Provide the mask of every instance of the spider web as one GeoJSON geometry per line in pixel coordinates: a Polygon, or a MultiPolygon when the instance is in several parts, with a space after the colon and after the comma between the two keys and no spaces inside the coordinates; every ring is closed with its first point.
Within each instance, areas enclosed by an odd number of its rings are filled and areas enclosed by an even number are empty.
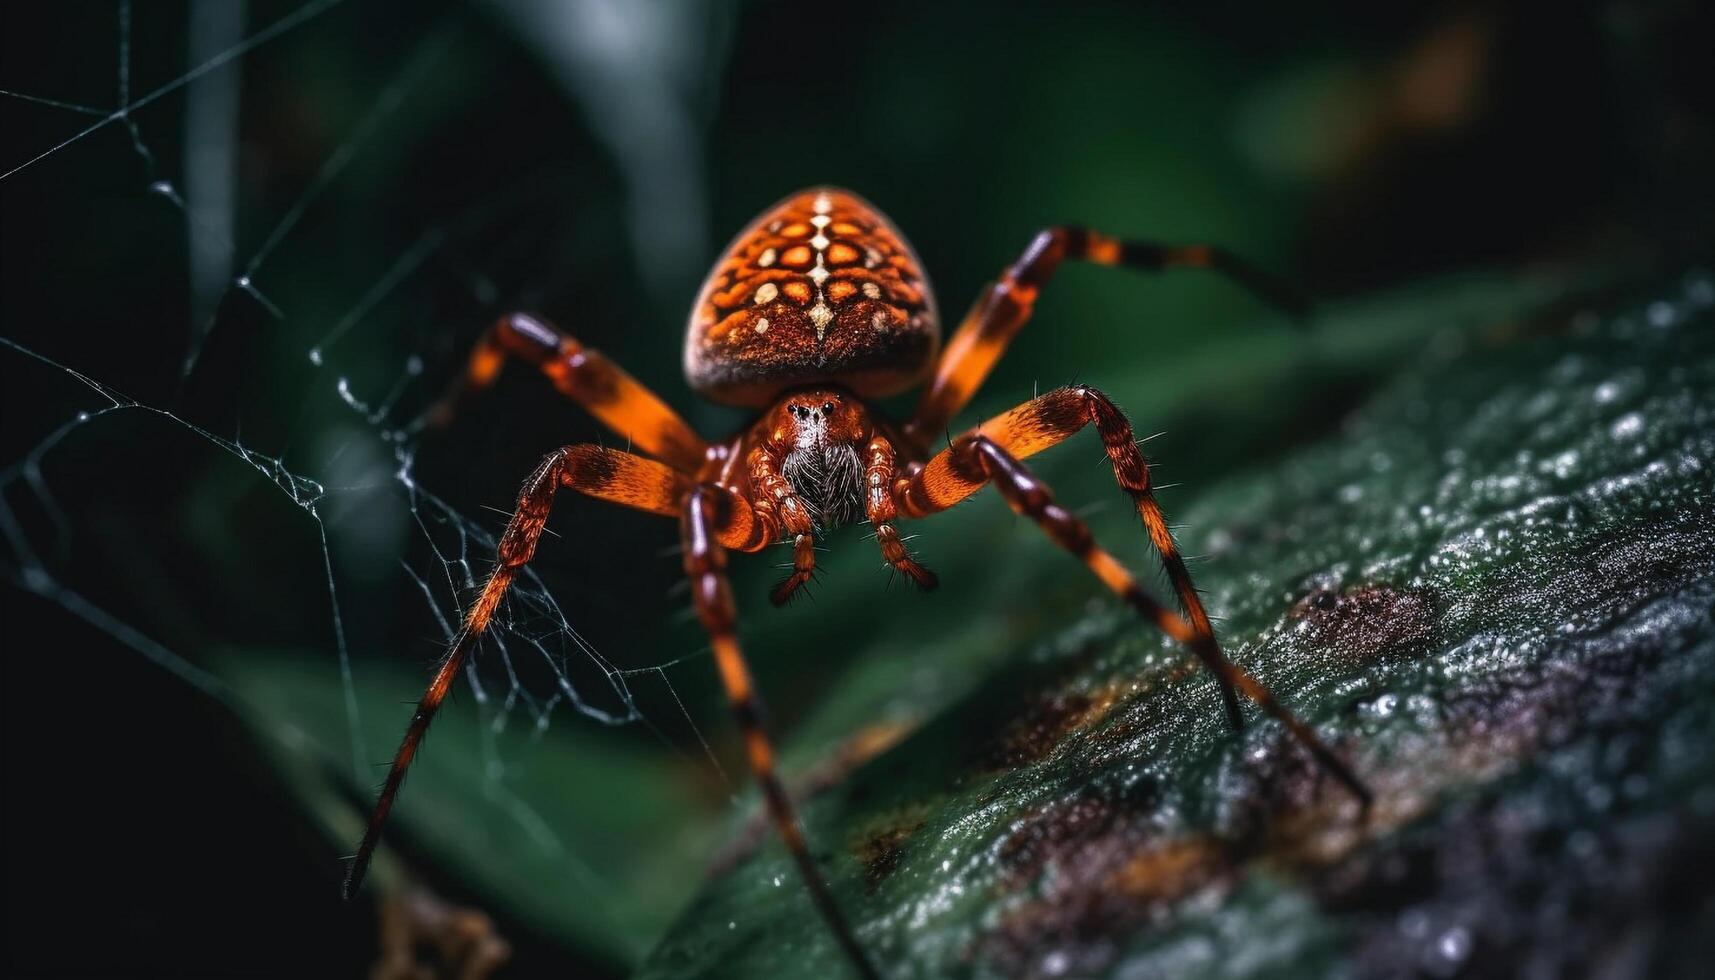
{"type": "MultiPolygon", "coordinates": [[[[24,89],[27,80],[7,79],[0,101],[60,113],[75,127],[61,140],[0,162],[0,191],[18,178],[45,179],[62,155],[110,129],[123,133],[127,167],[142,165],[134,196],[168,201],[183,219],[193,322],[160,342],[182,344],[181,387],[197,382],[208,345],[224,331],[254,329],[236,310],[246,301],[269,323],[314,338],[299,351],[312,369],[298,409],[301,418],[322,417],[333,404],[344,419],[333,433],[293,431],[279,446],[246,440],[238,417],[207,418],[181,411],[170,400],[133,398],[124,379],[93,377],[73,359],[13,339],[11,325],[0,326],[0,356],[12,377],[48,375],[55,395],[81,407],[29,436],[27,451],[0,462],[0,572],[11,585],[50,601],[200,692],[244,712],[234,688],[192,654],[172,648],[68,579],[68,557],[83,529],[68,515],[54,463],[81,454],[121,417],[165,432],[186,434],[247,468],[254,484],[273,490],[299,512],[298,526],[319,553],[327,670],[339,673],[353,785],[372,788],[392,747],[366,741],[346,610],[364,601],[365,585],[350,582],[339,558],[347,535],[363,542],[363,514],[385,509],[412,534],[397,571],[420,601],[413,627],[426,625],[450,644],[466,605],[487,574],[507,506],[467,514],[418,479],[422,411],[457,365],[457,357],[411,349],[388,380],[345,373],[342,354],[379,340],[367,327],[423,275],[427,263],[516,204],[515,196],[495,192],[485,205],[433,221],[405,249],[387,258],[337,317],[300,313],[276,296],[269,273],[323,197],[385,139],[386,126],[436,74],[460,43],[458,23],[427,24],[355,123],[344,132],[286,206],[241,222],[261,230],[238,235],[237,189],[227,185],[185,190],[158,160],[159,141],[139,119],[140,112],[170,97],[184,96],[187,123],[230,143],[244,92],[236,66],[258,51],[289,43],[314,44],[314,27],[336,9],[362,0],[309,0],[265,22],[245,25],[244,4],[192,3],[189,69],[146,90],[133,83],[134,35],[155,9],[123,0],[116,5],[115,94],[112,109],[24,89]],[[328,442],[337,443],[315,463],[298,446],[328,442]]],[[[634,687],[642,680],[657,682],[723,783],[727,778],[668,675],[682,665],[702,668],[698,653],[655,664],[621,666],[585,639],[538,570],[528,567],[509,592],[478,655],[466,666],[466,686],[495,734],[520,722],[541,733],[563,715],[605,726],[644,725],[680,753],[685,752],[645,711],[634,687]]],[[[487,769],[490,793],[509,800],[535,835],[553,832],[505,788],[506,768],[496,760],[487,769]]],[[[478,271],[465,284],[477,305],[493,305],[492,284],[478,271]]],[[[192,147],[184,166],[197,165],[192,147]]]]}

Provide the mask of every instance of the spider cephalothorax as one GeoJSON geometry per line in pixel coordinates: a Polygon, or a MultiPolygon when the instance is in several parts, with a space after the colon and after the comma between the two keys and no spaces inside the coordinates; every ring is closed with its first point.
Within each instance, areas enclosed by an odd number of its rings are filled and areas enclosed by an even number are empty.
{"type": "Polygon", "coordinates": [[[770,413],[771,438],[786,450],[779,469],[792,490],[807,508],[818,533],[826,533],[861,517],[864,512],[863,486],[864,468],[859,449],[870,436],[870,427],[860,402],[834,389],[817,388],[784,397],[770,413]]]}
{"type": "Polygon", "coordinates": [[[737,612],[726,573],[728,551],[757,552],[783,541],[792,546],[792,571],[772,594],[783,603],[815,573],[816,538],[846,523],[867,520],[887,566],[927,589],[936,579],[907,550],[894,522],[943,512],[991,483],[1012,509],[1031,520],[1118,597],[1199,658],[1216,678],[1233,725],[1242,725],[1240,693],[1274,717],[1366,806],[1369,793],[1344,762],[1255,679],[1225,658],[1150,482],[1149,466],[1123,413],[1099,391],[1082,385],[1047,392],[931,450],[1030,317],[1037,294],[1065,259],[1146,269],[1191,265],[1223,271],[1283,306],[1296,302],[1291,290],[1218,248],[1124,241],[1081,227],[1048,228],[984,291],[939,355],[940,328],[926,278],[909,245],[880,212],[850,192],[822,186],[794,194],[764,212],[727,247],[693,305],[683,362],[690,387],[712,399],[762,410],[755,422],[727,439],[707,443],[658,397],[599,354],[535,317],[504,316],[470,357],[464,388],[491,384],[508,355],[534,364],[559,388],[646,455],[577,444],[554,451],[527,478],[496,552],[497,564],[439,667],[403,739],[347,878],[348,895],[359,885],[392,802],[430,722],[512,581],[530,560],[559,488],[679,520],[691,593],[766,804],[811,896],[849,960],[864,977],[877,974],[811,855],[774,766],[755,689],[737,639],[737,612]],[[1177,611],[1156,602],[1022,461],[1088,427],[1097,430],[1116,480],[1149,534],[1174,589],[1177,611]],[[866,403],[927,381],[913,416],[897,426],[866,403]]]}

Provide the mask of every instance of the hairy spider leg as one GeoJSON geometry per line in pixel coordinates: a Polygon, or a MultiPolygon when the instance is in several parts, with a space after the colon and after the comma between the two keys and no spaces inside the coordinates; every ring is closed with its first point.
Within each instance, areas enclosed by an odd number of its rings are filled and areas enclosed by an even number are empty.
{"type": "Polygon", "coordinates": [[[844,953],[862,978],[879,978],[810,855],[795,809],[774,768],[774,752],[765,727],[763,709],[736,635],[736,608],[726,570],[726,551],[722,539],[744,541],[760,548],[769,540],[736,493],[703,483],[692,491],[683,508],[684,569],[691,582],[695,612],[709,637],[720,677],[736,720],[743,733],[749,766],[759,785],[768,810],[814,902],[844,953]]]}
{"type": "Polygon", "coordinates": [[[692,473],[704,462],[708,444],[664,401],[600,353],[583,345],[542,319],[520,312],[502,316],[473,349],[463,378],[430,413],[431,424],[441,425],[449,421],[464,396],[492,385],[508,357],[516,357],[536,366],[563,395],[577,402],[607,426],[630,441],[632,447],[657,458],[682,471],[692,473]]]}
{"type": "Polygon", "coordinates": [[[988,435],[978,433],[962,435],[946,450],[931,459],[915,477],[900,479],[894,486],[900,513],[919,518],[952,507],[991,481],[1014,511],[1031,519],[1059,546],[1081,560],[1107,587],[1174,640],[1192,649],[1221,684],[1238,689],[1286,727],[1338,781],[1357,797],[1366,810],[1371,802],[1371,792],[1340,758],[1262,684],[1225,657],[1211,637],[1149,597],[1126,568],[1096,543],[1085,523],[1055,502],[1049,489],[1013,454],[988,435]]]}
{"type": "Polygon", "coordinates": [[[1228,251],[1211,245],[1172,245],[1120,239],[1081,227],[1053,227],[1040,232],[1014,264],[1003,272],[1000,279],[986,287],[944,349],[905,432],[917,450],[924,451],[944,430],[951,419],[969,402],[1017,333],[1030,319],[1039,292],[1065,259],[1085,260],[1101,265],[1153,271],[1176,267],[1206,268],[1231,277],[1268,303],[1298,317],[1308,310],[1308,303],[1298,290],[1228,251]]]}
{"type": "Polygon", "coordinates": [[[794,536],[792,570],[770,593],[770,601],[777,606],[782,606],[788,603],[801,587],[813,579],[816,565],[814,541],[814,536],[810,533],[802,533],[794,536]]]}
{"type": "MultiPolygon", "coordinates": [[[[1081,385],[1057,389],[1025,403],[971,430],[969,434],[981,433],[1021,460],[1063,442],[1089,425],[1095,428],[1102,441],[1118,484],[1130,497],[1172,586],[1181,611],[1195,631],[1219,653],[1219,646],[1201,597],[1161,507],[1152,490],[1149,462],[1138,447],[1130,421],[1108,397],[1095,388],[1081,385]]],[[[1228,716],[1235,730],[1243,728],[1243,717],[1234,687],[1222,677],[1221,683],[1228,716]]]]}
{"type": "Polygon", "coordinates": [[[734,632],[736,611],[724,571],[726,549],[757,552],[779,537],[780,525],[773,514],[758,511],[732,491],[708,485],[694,488],[687,477],[658,462],[600,447],[585,445],[564,448],[546,457],[523,485],[514,515],[496,548],[498,564],[468,613],[457,639],[442,660],[402,740],[345,881],[344,892],[349,899],[360,886],[397,792],[432,720],[513,579],[532,556],[559,487],[664,516],[682,516],[686,544],[685,568],[693,584],[696,610],[710,636],[722,681],[745,739],[749,764],[759,783],[770,812],[816,904],[842,948],[864,978],[877,977],[809,855],[795,812],[773,767],[773,752],[762,723],[761,709],[734,632]],[[707,519],[711,511],[719,514],[718,526],[707,519]]]}
{"type": "Polygon", "coordinates": [[[498,543],[496,566],[468,611],[456,639],[441,660],[407,728],[371,814],[366,830],[347,872],[342,891],[349,900],[360,887],[396,795],[430,725],[458,673],[483,634],[511,582],[531,558],[551,510],[557,488],[565,487],[593,497],[664,516],[675,516],[692,485],[688,477],[659,462],[593,445],[568,446],[549,454],[523,484],[514,513],[498,543]]]}
{"type": "Polygon", "coordinates": [[[893,444],[884,436],[877,434],[869,442],[866,452],[865,496],[866,515],[875,531],[876,540],[887,563],[925,591],[933,590],[938,584],[937,576],[914,559],[892,523],[898,511],[891,492],[897,473],[897,455],[893,444]]]}

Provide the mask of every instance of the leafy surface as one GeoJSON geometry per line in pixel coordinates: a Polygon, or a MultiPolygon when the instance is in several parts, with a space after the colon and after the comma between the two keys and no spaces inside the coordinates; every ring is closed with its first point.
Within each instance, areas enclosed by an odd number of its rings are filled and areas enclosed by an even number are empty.
{"type": "MultiPolygon", "coordinates": [[[[387,842],[434,856],[437,873],[469,884],[487,907],[507,911],[529,927],[598,962],[617,967],[638,960],[684,895],[684,868],[695,867],[715,828],[689,818],[707,805],[649,745],[601,738],[602,732],[567,724],[546,732],[496,726],[493,707],[471,706],[468,702],[442,711],[426,749],[414,764],[387,842]]],[[[307,665],[304,656],[246,649],[221,660],[223,671],[253,710],[247,715],[282,774],[324,824],[334,848],[348,849],[358,840],[373,787],[352,787],[344,777],[347,723],[339,676],[307,665]]],[[[367,745],[395,746],[413,707],[408,700],[424,683],[419,673],[359,670],[353,678],[367,745]]],[[[384,889],[398,885],[399,862],[384,859],[373,873],[384,889]]]]}
{"type": "MultiPolygon", "coordinates": [[[[1696,276],[1637,302],[1604,301],[1602,313],[1555,310],[1443,347],[1356,414],[1340,433],[1272,465],[1220,482],[1179,515],[1228,649],[1352,758],[1380,797],[1367,823],[1273,723],[1255,722],[1239,737],[1226,730],[1213,684],[1110,601],[1092,604],[1049,586],[1077,569],[1044,548],[1021,577],[1041,586],[1039,602],[997,633],[971,623],[1009,654],[967,694],[805,804],[809,835],[860,935],[892,976],[1140,976],[1451,972],[1473,966],[1505,975],[1607,963],[1624,971],[1689,969],[1711,916],[1710,890],[1694,870],[1715,825],[1715,628],[1715,534],[1710,469],[1715,463],[1715,286],[1696,276]]],[[[719,869],[643,970],[648,977],[835,975],[838,959],[775,841],[763,834],[719,869]]]]}
{"type": "MultiPolygon", "coordinates": [[[[1712,539],[1707,468],[1715,455],[1709,280],[1694,277],[1643,300],[1570,304],[1560,282],[1467,279],[1335,308],[1303,340],[1281,331],[1246,336],[1134,377],[1095,377],[1147,432],[1160,419],[1181,421],[1151,452],[1167,456],[1166,478],[1233,469],[1235,443],[1266,461],[1166,496],[1229,650],[1352,757],[1381,795],[1367,827],[1273,724],[1256,719],[1241,737],[1225,729],[1213,685],[1101,593],[1079,568],[988,495],[926,526],[917,546],[948,584],[933,598],[895,592],[877,605],[871,546],[848,533],[823,564],[836,588],[782,613],[746,600],[742,629],[767,693],[824,673],[813,710],[790,710],[783,768],[806,795],[808,833],[861,933],[893,976],[1322,972],[1326,968],[1453,970],[1481,955],[1506,961],[1654,954],[1662,922],[1697,911],[1663,860],[1694,848],[1715,807],[1707,791],[1715,653],[1709,638],[1712,539]],[[1289,451],[1290,417],[1338,414],[1315,396],[1426,348],[1430,353],[1331,436],[1289,451]],[[1598,885],[1631,889],[1639,921],[1590,922],[1598,885]]],[[[736,811],[639,730],[562,722],[539,732],[467,700],[445,711],[405,790],[389,842],[587,962],[636,965],[715,862],[713,873],[643,968],[648,977],[835,975],[841,966],[753,799],[736,811]]],[[[338,674],[313,657],[248,650],[220,659],[264,745],[339,846],[349,846],[367,790],[345,780],[347,709],[338,674]]],[[[353,690],[366,743],[389,746],[402,729],[422,674],[359,664],[353,690]]],[[[1033,463],[1075,507],[1116,496],[1082,439],[1033,463]]],[[[1100,537],[1137,568],[1148,558],[1126,507],[1085,510],[1100,537]]],[[[741,594],[753,597],[772,570],[739,565],[741,594]]]]}

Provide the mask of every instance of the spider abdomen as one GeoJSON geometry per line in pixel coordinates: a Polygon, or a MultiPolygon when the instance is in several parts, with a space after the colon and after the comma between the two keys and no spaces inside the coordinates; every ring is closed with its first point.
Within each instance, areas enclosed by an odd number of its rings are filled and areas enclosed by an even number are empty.
{"type": "Polygon", "coordinates": [[[690,318],[683,361],[691,387],[711,399],[737,405],[765,406],[784,389],[807,384],[838,383],[864,397],[885,397],[917,384],[929,368],[939,345],[939,324],[929,285],[909,244],[877,209],[850,192],[834,188],[814,188],[794,194],[764,212],[729,245],[702,288],[690,318]]]}

